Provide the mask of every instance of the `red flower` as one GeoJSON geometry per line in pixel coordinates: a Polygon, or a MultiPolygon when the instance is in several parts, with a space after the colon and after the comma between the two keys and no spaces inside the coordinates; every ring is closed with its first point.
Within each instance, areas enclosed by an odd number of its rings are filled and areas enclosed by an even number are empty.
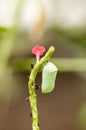
{"type": "Polygon", "coordinates": [[[36,45],[32,50],[32,53],[36,55],[36,57],[37,63],[40,59],[40,56],[42,56],[46,50],[43,46],[36,45]]]}

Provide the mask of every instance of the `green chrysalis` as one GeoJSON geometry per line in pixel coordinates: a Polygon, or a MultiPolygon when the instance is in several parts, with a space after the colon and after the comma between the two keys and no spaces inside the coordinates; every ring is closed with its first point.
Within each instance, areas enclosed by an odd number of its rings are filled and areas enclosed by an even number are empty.
{"type": "Polygon", "coordinates": [[[56,76],[58,69],[57,68],[53,63],[49,62],[44,66],[42,74],[42,93],[48,93],[52,91],[54,89],[56,76]]]}

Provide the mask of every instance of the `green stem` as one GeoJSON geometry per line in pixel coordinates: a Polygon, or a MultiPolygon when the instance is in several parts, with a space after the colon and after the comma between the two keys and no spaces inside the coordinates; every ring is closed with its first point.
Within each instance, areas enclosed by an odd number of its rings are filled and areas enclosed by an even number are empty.
{"type": "Polygon", "coordinates": [[[41,58],[41,60],[37,63],[36,64],[32,70],[30,75],[28,85],[28,89],[30,96],[29,95],[30,104],[32,112],[32,119],[33,121],[32,126],[33,130],[39,130],[38,121],[38,115],[37,102],[35,90],[35,82],[36,76],[39,70],[45,65],[52,55],[55,49],[55,48],[51,46],[43,58],[41,58]]]}

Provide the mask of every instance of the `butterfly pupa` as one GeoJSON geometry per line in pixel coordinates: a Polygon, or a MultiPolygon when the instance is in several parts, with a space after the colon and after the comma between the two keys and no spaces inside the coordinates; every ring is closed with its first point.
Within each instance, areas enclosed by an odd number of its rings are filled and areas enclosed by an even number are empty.
{"type": "Polygon", "coordinates": [[[54,88],[55,86],[55,82],[58,69],[57,68],[53,63],[49,62],[44,66],[42,73],[42,93],[47,93],[51,92],[54,88]]]}

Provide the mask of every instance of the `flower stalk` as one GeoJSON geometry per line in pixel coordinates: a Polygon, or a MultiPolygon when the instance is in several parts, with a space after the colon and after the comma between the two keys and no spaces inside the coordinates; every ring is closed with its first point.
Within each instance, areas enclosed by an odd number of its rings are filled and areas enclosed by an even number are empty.
{"type": "Polygon", "coordinates": [[[37,96],[35,92],[35,82],[36,76],[38,72],[47,62],[50,58],[54,52],[55,49],[52,45],[46,53],[44,57],[40,59],[40,61],[36,63],[34,67],[31,71],[30,78],[29,76],[28,86],[29,98],[32,114],[32,129],[35,130],[40,130],[38,123],[38,116],[37,101],[37,96]]]}
{"type": "Polygon", "coordinates": [[[38,63],[40,59],[40,56],[42,56],[46,50],[44,47],[37,45],[32,49],[32,52],[35,56],[36,54],[36,62],[38,63]]]}

